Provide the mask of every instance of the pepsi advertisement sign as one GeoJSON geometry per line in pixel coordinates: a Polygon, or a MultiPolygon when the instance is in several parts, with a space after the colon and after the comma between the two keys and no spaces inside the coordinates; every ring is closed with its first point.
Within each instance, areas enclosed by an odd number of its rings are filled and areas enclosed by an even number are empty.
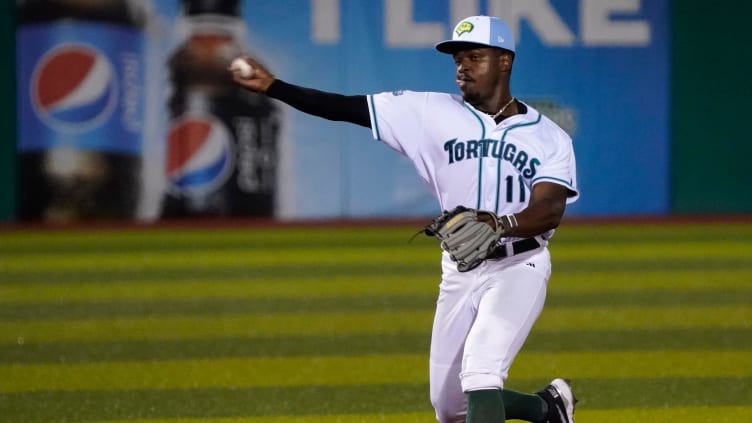
{"type": "Polygon", "coordinates": [[[94,48],[81,44],[71,44],[56,47],[41,58],[32,75],[31,90],[30,96],[37,116],[50,126],[58,129],[63,132],[81,132],[98,125],[111,116],[117,101],[118,89],[112,64],[107,57],[94,48]]]}
{"type": "Polygon", "coordinates": [[[189,195],[212,191],[225,182],[232,172],[235,153],[233,146],[232,135],[223,123],[211,115],[197,115],[195,116],[184,116],[173,124],[168,135],[167,168],[167,176],[169,183],[169,189],[179,194],[185,194],[189,195]]]}
{"type": "Polygon", "coordinates": [[[19,45],[24,46],[18,50],[19,89],[28,89],[28,94],[19,94],[19,152],[32,151],[60,147],[70,147],[141,155],[143,119],[143,104],[142,95],[144,80],[143,37],[138,31],[108,27],[108,37],[101,36],[101,26],[78,23],[52,26],[30,26],[19,29],[19,45]]]}

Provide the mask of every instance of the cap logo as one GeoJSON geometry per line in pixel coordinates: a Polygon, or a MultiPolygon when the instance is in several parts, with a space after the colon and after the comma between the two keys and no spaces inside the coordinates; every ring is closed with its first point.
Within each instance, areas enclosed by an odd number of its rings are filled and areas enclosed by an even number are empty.
{"type": "Polygon", "coordinates": [[[458,25],[455,31],[457,35],[457,36],[461,36],[462,34],[471,32],[474,28],[474,26],[471,22],[464,21],[458,25]]]}

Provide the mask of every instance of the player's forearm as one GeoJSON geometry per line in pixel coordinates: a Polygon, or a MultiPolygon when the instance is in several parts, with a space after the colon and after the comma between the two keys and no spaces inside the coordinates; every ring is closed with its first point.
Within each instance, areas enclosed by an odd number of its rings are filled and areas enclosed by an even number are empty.
{"type": "Polygon", "coordinates": [[[564,214],[568,193],[568,187],[559,184],[548,182],[539,182],[533,186],[530,200],[527,207],[514,215],[517,225],[509,235],[519,237],[531,237],[539,235],[553,229],[557,228],[564,214]]]}
{"type": "Polygon", "coordinates": [[[558,227],[564,214],[564,204],[560,202],[548,201],[541,201],[515,214],[518,226],[511,235],[517,237],[527,238],[536,236],[558,227]]]}
{"type": "Polygon", "coordinates": [[[370,118],[366,96],[362,95],[348,96],[301,87],[276,79],[269,87],[265,94],[279,100],[305,113],[335,121],[344,121],[370,128],[370,118]]]}

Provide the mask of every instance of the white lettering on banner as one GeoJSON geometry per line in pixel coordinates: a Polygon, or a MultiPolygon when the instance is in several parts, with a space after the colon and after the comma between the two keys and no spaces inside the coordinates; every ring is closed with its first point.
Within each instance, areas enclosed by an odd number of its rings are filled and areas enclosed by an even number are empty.
{"type": "Polygon", "coordinates": [[[140,64],[139,58],[136,54],[130,53],[123,53],[120,57],[121,61],[122,83],[122,108],[123,112],[122,119],[123,126],[130,131],[137,132],[141,130],[142,126],[141,109],[142,111],[141,98],[143,94],[142,89],[142,83],[139,72],[140,64]]]}
{"type": "MultiPolygon", "coordinates": [[[[642,0],[579,0],[579,41],[582,46],[640,46],[649,45],[651,40],[651,28],[649,21],[637,19],[627,19],[626,15],[640,13],[642,0]],[[610,20],[615,13],[622,17],[618,20],[610,20]]],[[[437,41],[445,38],[452,25],[464,17],[481,13],[480,0],[449,0],[451,23],[439,22],[414,22],[414,0],[385,0],[384,26],[385,44],[393,48],[411,48],[432,47],[437,41]]],[[[520,39],[520,22],[525,20],[544,45],[562,47],[577,45],[578,37],[560,16],[549,0],[487,0],[489,14],[500,17],[508,23],[518,40],[520,39]]],[[[320,44],[333,44],[341,41],[340,0],[311,0],[312,40],[320,44]]]]}
{"type": "Polygon", "coordinates": [[[466,17],[471,16],[477,15],[480,13],[480,9],[479,0],[451,0],[450,7],[450,19],[451,25],[458,22],[466,17]]]}
{"type": "Polygon", "coordinates": [[[582,0],[580,10],[581,32],[583,44],[595,46],[609,45],[636,46],[649,44],[651,36],[649,23],[643,21],[631,21],[617,22],[609,20],[610,13],[634,13],[640,11],[640,0],[582,0]]]}
{"type": "Polygon", "coordinates": [[[385,27],[386,45],[390,47],[421,47],[434,44],[444,37],[445,27],[440,23],[417,23],[413,21],[413,1],[397,0],[386,0],[385,27]]]}
{"type": "Polygon", "coordinates": [[[489,0],[489,14],[500,17],[507,22],[518,40],[520,39],[519,23],[523,18],[527,21],[544,44],[554,46],[569,46],[574,44],[575,36],[547,0],[489,0]]]}
{"type": "Polygon", "coordinates": [[[314,42],[321,44],[334,44],[340,42],[340,4],[339,0],[311,0],[311,15],[312,37],[314,42]]]}

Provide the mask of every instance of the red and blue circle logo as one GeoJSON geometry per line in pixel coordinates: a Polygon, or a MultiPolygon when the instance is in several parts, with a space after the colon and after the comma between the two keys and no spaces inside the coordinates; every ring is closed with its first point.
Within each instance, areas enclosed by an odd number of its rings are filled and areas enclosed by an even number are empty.
{"type": "Polygon", "coordinates": [[[232,141],[232,135],[226,126],[220,121],[210,116],[188,116],[174,121],[168,135],[168,143],[166,171],[170,189],[175,192],[189,196],[213,191],[225,183],[232,171],[234,164],[234,149],[232,141]]]}
{"type": "Polygon", "coordinates": [[[117,80],[113,65],[107,57],[95,48],[82,44],[62,44],[51,50],[41,58],[35,67],[30,86],[32,103],[35,111],[42,121],[58,130],[69,132],[80,132],[101,124],[109,118],[117,104],[117,80]]]}

